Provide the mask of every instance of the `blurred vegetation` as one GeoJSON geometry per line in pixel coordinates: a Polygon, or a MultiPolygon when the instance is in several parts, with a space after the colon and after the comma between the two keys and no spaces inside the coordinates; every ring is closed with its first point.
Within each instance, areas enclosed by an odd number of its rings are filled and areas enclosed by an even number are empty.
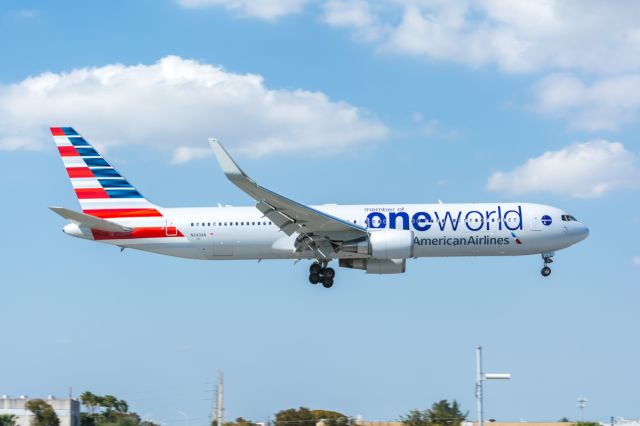
{"type": "Polygon", "coordinates": [[[119,399],[112,395],[99,396],[88,391],[80,394],[80,400],[82,404],[87,410],[87,412],[82,412],[80,416],[80,426],[160,426],[155,423],[148,421],[143,421],[137,413],[129,411],[129,407],[127,402],[119,399]]]}

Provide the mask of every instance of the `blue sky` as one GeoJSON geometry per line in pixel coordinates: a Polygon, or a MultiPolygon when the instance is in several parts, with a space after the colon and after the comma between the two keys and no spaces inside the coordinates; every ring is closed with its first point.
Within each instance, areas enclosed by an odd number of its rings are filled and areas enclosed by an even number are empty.
{"type": "Polygon", "coordinates": [[[474,346],[484,344],[486,369],[512,372],[512,381],[486,384],[486,416],[500,420],[553,420],[578,417],[576,397],[588,397],[586,417],[604,421],[612,415],[638,419],[638,285],[640,273],[638,177],[640,86],[640,13],[635,4],[495,2],[343,2],[208,0],[109,2],[8,1],[0,4],[0,123],[6,131],[0,138],[0,165],[6,172],[0,188],[8,198],[2,213],[5,239],[1,246],[4,341],[0,366],[0,393],[65,396],[67,388],[119,395],[145,416],[167,424],[183,424],[179,410],[189,414],[192,425],[206,424],[216,371],[225,371],[227,416],[263,421],[280,409],[298,406],[336,410],[370,419],[389,420],[440,399],[457,399],[474,419],[474,346]],[[249,198],[227,182],[207,150],[206,137],[217,136],[228,146],[248,173],[268,187],[304,203],[445,202],[512,200],[548,203],[568,210],[591,228],[588,240],[557,254],[552,277],[540,278],[540,257],[435,259],[411,261],[404,276],[371,276],[341,268],[331,292],[308,285],[304,262],[197,262],[117,249],[68,238],[60,232],[63,222],[45,207],[51,205],[78,206],[46,128],[50,125],[74,125],[151,200],[163,206],[249,205],[249,198]]]}

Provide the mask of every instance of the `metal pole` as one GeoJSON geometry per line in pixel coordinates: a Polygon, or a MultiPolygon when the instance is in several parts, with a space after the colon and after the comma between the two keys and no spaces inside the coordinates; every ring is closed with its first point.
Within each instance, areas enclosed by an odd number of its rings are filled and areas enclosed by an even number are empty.
{"type": "Polygon", "coordinates": [[[577,401],[578,403],[578,407],[580,410],[580,420],[581,422],[584,421],[584,409],[586,406],[588,401],[586,398],[582,397],[580,399],[579,397],[577,401]]]}
{"type": "Polygon", "coordinates": [[[223,404],[224,399],[223,395],[224,391],[224,384],[223,373],[219,371],[217,391],[216,412],[216,418],[217,426],[223,426],[223,410],[224,412],[223,404]]]}
{"type": "Polygon", "coordinates": [[[482,360],[482,347],[479,345],[476,349],[476,364],[477,369],[476,384],[476,396],[477,402],[478,422],[478,426],[483,426],[483,393],[482,360]]]}

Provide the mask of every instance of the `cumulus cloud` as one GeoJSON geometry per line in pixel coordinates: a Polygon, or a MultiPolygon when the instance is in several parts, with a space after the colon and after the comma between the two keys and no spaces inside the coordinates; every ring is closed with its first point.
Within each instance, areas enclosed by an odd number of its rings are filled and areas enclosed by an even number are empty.
{"type": "Polygon", "coordinates": [[[560,150],[547,152],[538,157],[530,159],[525,163],[508,172],[495,172],[488,180],[487,189],[518,195],[537,192],[545,192],[578,197],[599,197],[611,191],[624,188],[638,188],[640,173],[637,155],[627,150],[621,143],[601,140],[587,142],[570,145],[560,150]]]}
{"type": "Polygon", "coordinates": [[[256,156],[277,152],[333,153],[361,144],[383,139],[388,133],[387,127],[362,110],[344,102],[331,101],[324,93],[301,90],[276,90],[267,88],[259,75],[230,73],[219,67],[174,56],[168,56],[151,65],[126,66],[117,64],[94,68],[82,68],[63,73],[44,73],[10,85],[0,85],[0,124],[5,130],[0,137],[0,150],[37,149],[50,142],[47,127],[51,125],[71,125],[102,145],[135,144],[172,152],[174,162],[184,162],[209,154],[207,137],[217,137],[229,147],[256,156]]]}
{"type": "Polygon", "coordinates": [[[550,0],[533,2],[528,0],[503,1],[499,0],[402,0],[384,8],[376,7],[380,3],[369,0],[347,1],[333,0],[325,4],[325,21],[333,25],[352,28],[357,34],[365,30],[384,36],[378,39],[380,46],[389,51],[439,60],[449,60],[473,66],[492,64],[507,72],[526,72],[538,70],[585,70],[599,73],[630,72],[640,69],[640,30],[637,23],[640,19],[640,9],[632,2],[609,2],[605,4],[594,0],[550,0]]]}
{"type": "Polygon", "coordinates": [[[299,12],[303,9],[306,0],[178,0],[179,4],[185,7],[192,8],[200,8],[217,6],[222,7],[235,12],[244,17],[249,17],[267,20],[274,20],[282,16],[299,12]]]}
{"type": "Polygon", "coordinates": [[[335,27],[351,28],[357,39],[373,42],[384,52],[420,57],[432,60],[457,62],[473,67],[492,65],[507,73],[555,72],[588,73],[602,79],[588,86],[574,75],[553,75],[534,86],[537,109],[551,116],[567,120],[571,128],[582,130],[617,130],[621,125],[636,121],[640,100],[640,30],[637,24],[640,20],[640,9],[634,2],[609,2],[605,4],[592,0],[503,1],[499,0],[404,0],[382,6],[371,0],[329,0],[324,7],[324,21],[335,27]]]}
{"type": "Polygon", "coordinates": [[[356,38],[365,41],[371,41],[380,40],[391,28],[379,19],[380,15],[391,10],[390,5],[383,2],[377,2],[373,3],[367,0],[328,0],[323,5],[323,21],[333,27],[340,27],[352,29],[354,31],[356,38]]]}
{"type": "Polygon", "coordinates": [[[605,130],[614,131],[619,129],[622,125],[636,121],[640,110],[640,74],[624,75],[604,78],[589,85],[575,75],[565,74],[556,74],[543,79],[534,87],[535,109],[543,114],[568,120],[570,126],[575,129],[593,131],[605,130]]]}
{"type": "Polygon", "coordinates": [[[357,40],[371,42],[382,52],[405,55],[436,61],[456,62],[472,67],[494,66],[506,73],[559,73],[544,79],[534,86],[536,109],[548,116],[567,120],[571,129],[593,131],[619,129],[622,125],[637,121],[640,98],[640,9],[634,1],[604,2],[593,0],[547,0],[541,1],[519,0],[400,0],[393,2],[378,2],[371,0],[330,0],[324,3],[323,20],[331,26],[350,29],[357,40]],[[588,75],[592,82],[588,84],[575,75],[588,75]]]}

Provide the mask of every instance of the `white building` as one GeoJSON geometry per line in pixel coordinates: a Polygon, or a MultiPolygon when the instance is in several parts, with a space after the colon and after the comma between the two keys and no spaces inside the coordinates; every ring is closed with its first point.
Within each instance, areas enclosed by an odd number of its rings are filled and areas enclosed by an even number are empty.
{"type": "Polygon", "coordinates": [[[3,394],[0,398],[0,414],[8,414],[16,416],[16,426],[30,426],[34,415],[30,411],[25,408],[25,404],[31,399],[41,399],[48,403],[55,411],[60,421],[60,426],[80,426],[80,401],[73,399],[57,399],[51,395],[46,398],[29,398],[25,396],[21,396],[18,398],[11,398],[3,394]]]}

